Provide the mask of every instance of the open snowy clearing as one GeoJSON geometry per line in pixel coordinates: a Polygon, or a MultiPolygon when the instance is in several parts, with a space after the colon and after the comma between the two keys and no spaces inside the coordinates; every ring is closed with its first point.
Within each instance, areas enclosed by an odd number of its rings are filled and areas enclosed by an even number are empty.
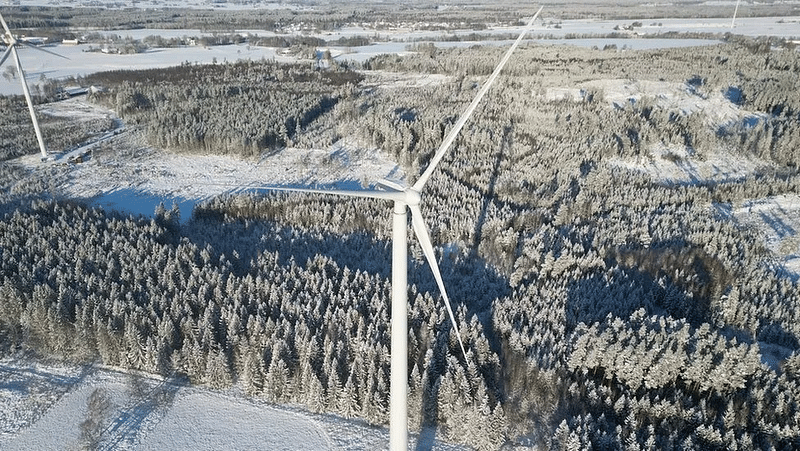
{"type": "Polygon", "coordinates": [[[604,100],[613,108],[624,108],[628,105],[642,102],[684,115],[702,113],[707,125],[714,128],[725,127],[744,120],[756,122],[767,115],[745,111],[729,100],[722,91],[710,91],[701,86],[696,86],[688,82],[683,83],[649,80],[610,79],[606,80],[594,80],[582,83],[575,87],[547,89],[545,95],[548,100],[570,100],[581,101],[586,93],[592,90],[602,92],[604,100]]]}
{"type": "Polygon", "coordinates": [[[625,160],[615,159],[611,163],[624,167],[645,172],[656,180],[664,183],[682,185],[713,181],[718,182],[727,182],[740,180],[762,168],[769,166],[767,162],[754,157],[740,157],[724,151],[708,153],[701,156],[687,151],[684,146],[674,146],[670,147],[658,145],[651,149],[650,155],[633,160],[625,160]]]}
{"type": "MultiPolygon", "coordinates": [[[[158,204],[163,202],[168,209],[174,202],[180,207],[182,219],[190,218],[194,204],[224,193],[260,190],[266,185],[299,186],[305,187],[322,185],[344,189],[357,189],[383,179],[403,180],[405,172],[378,149],[365,149],[342,140],[325,149],[309,149],[287,148],[262,157],[250,159],[213,155],[178,154],[155,149],[145,144],[139,131],[124,131],[119,134],[108,134],[102,143],[82,147],[92,155],[85,163],[67,164],[68,158],[60,157],[54,161],[41,163],[38,154],[22,157],[14,161],[34,170],[42,169],[43,165],[51,167],[63,194],[67,197],[85,199],[104,207],[136,214],[151,215],[158,204]]],[[[47,105],[41,112],[49,115],[79,117],[86,114],[90,117],[114,117],[111,111],[76,98],[47,105]]]]}
{"type": "Polygon", "coordinates": [[[754,228],[760,232],[768,248],[776,255],[787,270],[800,276],[800,195],[780,195],[767,198],[751,200],[743,203],[732,211],[732,215],[736,222],[745,226],[754,228]]]}
{"type": "MultiPolygon", "coordinates": [[[[0,360],[0,450],[48,450],[85,449],[87,437],[96,437],[97,449],[122,449],[217,450],[221,449],[320,450],[382,449],[388,444],[388,433],[386,429],[329,415],[316,415],[288,407],[272,406],[256,399],[245,397],[234,388],[224,392],[213,391],[187,385],[177,380],[156,378],[101,368],[37,363],[6,358],[0,360]],[[105,408],[99,408],[104,403],[92,402],[92,397],[106,401],[105,408]],[[85,422],[94,419],[94,426],[85,422]]],[[[455,446],[431,441],[422,445],[426,449],[460,449],[455,446]]]]}
{"type": "MultiPolygon", "coordinates": [[[[629,105],[644,102],[662,109],[685,116],[694,115],[705,121],[706,126],[713,130],[730,127],[743,122],[758,123],[765,115],[745,110],[733,103],[720,91],[708,91],[688,83],[676,83],[646,80],[598,80],[584,83],[576,87],[547,89],[545,95],[548,100],[568,99],[581,101],[586,93],[592,90],[601,92],[609,108],[624,108],[629,105]]],[[[769,166],[768,162],[752,157],[745,157],[723,150],[712,152],[698,153],[683,146],[670,146],[659,144],[651,148],[648,156],[635,159],[611,159],[612,164],[645,172],[658,181],[670,184],[691,184],[706,181],[722,182],[740,180],[760,168],[769,166]]]]}

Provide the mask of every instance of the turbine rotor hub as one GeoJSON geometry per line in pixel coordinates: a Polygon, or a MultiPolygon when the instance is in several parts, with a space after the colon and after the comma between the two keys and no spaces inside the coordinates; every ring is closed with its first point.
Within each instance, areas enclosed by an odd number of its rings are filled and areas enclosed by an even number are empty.
{"type": "Polygon", "coordinates": [[[419,206],[421,199],[420,192],[412,188],[408,188],[405,192],[405,201],[407,205],[412,206],[419,206]]]}

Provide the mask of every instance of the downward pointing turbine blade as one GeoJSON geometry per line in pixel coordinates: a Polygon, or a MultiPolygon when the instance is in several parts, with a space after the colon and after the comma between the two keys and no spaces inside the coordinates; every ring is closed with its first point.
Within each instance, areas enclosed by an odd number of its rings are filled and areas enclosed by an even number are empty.
{"type": "Polygon", "coordinates": [[[466,360],[466,353],[447,293],[438,266],[431,241],[423,218],[422,217],[419,205],[409,205],[412,215],[412,223],[414,231],[417,236],[425,256],[429,264],[441,293],[444,299],[446,307],[463,355],[466,360]]]}
{"type": "Polygon", "coordinates": [[[532,18],[514,43],[506,53],[500,62],[471,103],[448,134],[435,154],[426,170],[413,186],[414,190],[421,191],[427,181],[446,152],[452,144],[458,134],[474,111],[478,104],[494,82],[513,52],[518,46],[523,38],[530,30],[535,20],[543,9],[543,5],[532,18]]]}
{"type": "Polygon", "coordinates": [[[12,50],[11,46],[9,46],[3,55],[2,59],[0,59],[0,67],[6,61],[11,54],[12,50]]]}

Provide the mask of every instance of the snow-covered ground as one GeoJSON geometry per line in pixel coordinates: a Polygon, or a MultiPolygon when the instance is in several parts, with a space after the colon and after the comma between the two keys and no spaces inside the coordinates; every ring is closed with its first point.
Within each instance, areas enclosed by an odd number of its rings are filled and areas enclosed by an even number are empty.
{"type": "MultiPolygon", "coordinates": [[[[320,149],[286,148],[258,159],[248,159],[215,155],[178,154],[153,148],[144,144],[140,131],[124,131],[105,139],[113,150],[96,150],[88,161],[78,164],[65,164],[65,158],[59,156],[52,162],[41,162],[38,154],[22,157],[14,161],[34,169],[41,169],[43,164],[53,166],[64,194],[70,197],[86,199],[106,208],[137,214],[152,215],[157,205],[162,202],[169,209],[174,202],[181,208],[181,218],[188,219],[196,203],[224,193],[261,190],[267,185],[296,186],[301,187],[324,186],[342,189],[356,189],[384,179],[403,180],[405,175],[401,168],[378,149],[363,149],[342,139],[328,148],[320,149]]],[[[112,111],[86,102],[81,97],[45,105],[39,112],[55,116],[67,116],[114,117],[112,111]]],[[[419,83],[431,83],[437,80],[412,81],[419,83]]]]}
{"type": "MultiPolygon", "coordinates": [[[[190,386],[173,379],[165,379],[88,366],[73,366],[3,358],[0,362],[0,449],[10,451],[86,449],[86,437],[97,437],[97,449],[183,450],[190,451],[231,449],[244,450],[357,450],[386,448],[388,443],[387,429],[329,415],[312,414],[295,408],[270,405],[262,401],[242,395],[236,387],[222,392],[190,386]],[[95,400],[106,400],[107,409],[97,408],[103,404],[89,401],[94,394],[95,400]],[[85,422],[91,418],[95,420],[94,426],[85,422]]],[[[433,449],[454,450],[461,448],[449,444],[434,442],[423,444],[433,449]]],[[[409,442],[415,445],[415,436],[409,442]]]]}
{"type": "MultiPolygon", "coordinates": [[[[647,80],[621,80],[597,80],[584,83],[576,87],[547,89],[545,95],[549,100],[572,99],[581,101],[583,94],[592,90],[601,91],[609,108],[623,108],[630,104],[642,102],[684,115],[700,114],[708,127],[713,130],[743,122],[758,122],[765,115],[745,110],[731,102],[722,91],[705,92],[702,87],[698,88],[689,84],[647,80]]],[[[611,159],[612,164],[643,171],[660,181],[672,184],[688,184],[706,181],[731,181],[741,179],[754,172],[757,168],[768,166],[768,162],[752,157],[746,158],[724,150],[698,154],[684,146],[667,146],[660,144],[651,148],[649,155],[633,159],[611,159]]]]}
{"type": "Polygon", "coordinates": [[[549,100],[571,99],[582,100],[583,93],[592,90],[601,91],[605,100],[612,106],[621,108],[629,104],[645,101],[655,106],[684,115],[702,112],[708,125],[712,127],[726,126],[747,119],[758,120],[767,115],[745,111],[730,101],[721,90],[709,90],[702,86],[695,86],[687,82],[681,83],[651,80],[612,79],[587,81],[571,88],[549,88],[545,94],[549,100]]]}
{"type": "Polygon", "coordinates": [[[638,170],[642,170],[651,175],[654,179],[671,184],[690,184],[709,181],[722,182],[740,180],[753,173],[759,168],[767,167],[768,163],[753,157],[745,158],[723,151],[708,153],[701,158],[692,153],[688,152],[684,146],[667,147],[662,145],[658,145],[652,149],[650,155],[633,160],[614,160],[616,164],[638,170]]]}
{"type": "Polygon", "coordinates": [[[761,234],[768,248],[776,255],[787,270],[800,276],[800,195],[782,195],[747,201],[733,209],[732,214],[737,223],[754,228],[761,234]]]}
{"type": "MultiPolygon", "coordinates": [[[[25,48],[19,50],[28,83],[35,85],[47,79],[62,79],[87,75],[95,72],[125,69],[141,69],[173,66],[185,62],[206,64],[216,61],[272,59],[291,62],[295,58],[282,54],[280,49],[254,46],[245,44],[207,47],[197,46],[152,49],[141,54],[123,55],[86,51],[92,46],[84,44],[75,46],[67,45],[54,45],[47,48],[69,59],[25,48]]],[[[629,38],[593,38],[565,39],[569,36],[593,35],[614,33],[619,21],[587,20],[562,21],[559,29],[537,24],[530,35],[549,37],[536,42],[601,48],[613,44],[619,48],[644,49],[706,45],[714,44],[719,41],[695,39],[663,39],[658,36],[668,32],[699,32],[722,33],[730,30],[730,19],[706,19],[695,21],[684,19],[659,19],[655,22],[644,21],[645,25],[629,38]]],[[[454,30],[448,33],[415,30],[410,28],[383,30],[354,26],[335,31],[311,34],[331,42],[343,37],[378,35],[384,42],[358,47],[329,47],[333,56],[341,60],[363,61],[378,54],[406,54],[408,44],[423,39],[429,39],[439,47],[471,46],[477,43],[472,41],[456,42],[440,39],[446,34],[472,34],[474,30],[454,30]]],[[[800,17],[764,18],[740,18],[733,32],[750,36],[765,35],[800,38],[800,17]]],[[[166,38],[209,36],[213,33],[199,30],[140,29],[108,32],[103,33],[138,39],[156,35],[166,38]]],[[[19,80],[0,77],[0,95],[21,94],[19,80]]],[[[482,34],[516,35],[522,31],[521,26],[503,26],[486,29],[482,34]]],[[[235,30],[244,35],[272,36],[274,32],[262,30],[235,30]]],[[[488,40],[476,44],[507,46],[512,42],[488,40]]]]}
{"type": "MultiPolygon", "coordinates": [[[[26,73],[26,79],[31,86],[37,85],[48,79],[65,79],[69,77],[79,77],[98,72],[118,70],[131,70],[177,66],[185,62],[204,64],[210,64],[215,61],[222,62],[226,61],[272,59],[289,62],[291,58],[282,56],[273,48],[238,45],[203,47],[199,46],[165,49],[153,49],[143,53],[127,55],[123,54],[108,54],[100,52],[88,52],[89,45],[57,45],[46,47],[48,51],[55,52],[64,58],[24,47],[19,49],[20,60],[26,73]]],[[[0,95],[23,94],[19,81],[16,77],[8,79],[0,77],[0,95]]]]}

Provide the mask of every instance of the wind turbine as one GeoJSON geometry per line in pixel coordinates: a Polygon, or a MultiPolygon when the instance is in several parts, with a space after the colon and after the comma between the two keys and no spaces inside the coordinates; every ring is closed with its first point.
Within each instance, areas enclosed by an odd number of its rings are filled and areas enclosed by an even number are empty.
{"type": "Polygon", "coordinates": [[[34,49],[67,59],[65,57],[57,54],[37,47],[17,39],[10,30],[1,13],[0,18],[4,31],[2,39],[7,47],[0,61],[0,66],[12,55],[22,84],[23,91],[28,107],[41,153],[43,160],[47,160],[48,156],[41,130],[38,122],[23,68],[16,48],[19,45],[24,45],[34,49]]]}
{"type": "Polygon", "coordinates": [[[737,0],[733,16],[731,23],[731,29],[733,29],[735,25],[735,22],[739,7],[740,1],[741,0],[737,0]]]}
{"type": "Polygon", "coordinates": [[[276,186],[263,187],[273,190],[325,194],[389,200],[394,202],[392,242],[392,292],[390,378],[390,449],[394,451],[407,451],[407,385],[408,381],[407,362],[408,329],[407,320],[407,269],[408,262],[407,211],[411,210],[413,230],[428,262],[441,293],[462,352],[466,358],[466,353],[439,268],[429,234],[420,209],[421,194],[427,182],[445,154],[483,97],[489,89],[542,10],[542,5],[526,26],[443,141],[427,168],[415,184],[409,187],[385,180],[378,184],[385,189],[359,190],[334,190],[295,188],[276,186]]]}

